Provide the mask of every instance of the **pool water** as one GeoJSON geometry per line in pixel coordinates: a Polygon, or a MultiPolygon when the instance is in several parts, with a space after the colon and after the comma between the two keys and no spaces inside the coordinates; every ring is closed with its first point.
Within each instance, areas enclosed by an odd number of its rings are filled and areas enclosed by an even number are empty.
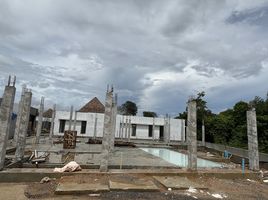
{"type": "MultiPolygon", "coordinates": [[[[180,167],[187,167],[188,165],[188,155],[171,150],[162,148],[139,148],[142,150],[155,156],[157,156],[168,162],[176,165],[180,167]]],[[[222,165],[218,163],[203,159],[199,158],[197,158],[197,167],[200,168],[220,168],[222,165]]]]}

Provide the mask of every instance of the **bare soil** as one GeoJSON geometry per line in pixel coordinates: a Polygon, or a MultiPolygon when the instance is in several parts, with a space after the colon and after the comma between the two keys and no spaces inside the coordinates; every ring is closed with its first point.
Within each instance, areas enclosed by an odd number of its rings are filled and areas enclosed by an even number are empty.
{"type": "MultiPolygon", "coordinates": [[[[97,179],[102,182],[108,182],[109,177],[114,175],[94,175],[82,176],[78,174],[74,176],[66,176],[56,181],[41,184],[39,183],[26,183],[22,184],[14,183],[7,183],[9,184],[0,183],[0,199],[5,199],[9,200],[18,199],[56,199],[54,200],[61,199],[65,200],[72,199],[112,200],[114,199],[119,200],[132,200],[136,199],[141,200],[145,199],[158,200],[167,200],[174,199],[172,200],[183,199],[187,200],[200,199],[217,199],[211,195],[218,194],[225,197],[224,199],[244,200],[257,199],[263,200],[268,199],[268,185],[258,181],[243,179],[237,179],[233,180],[229,179],[223,179],[202,177],[198,178],[191,178],[191,180],[206,186],[209,190],[196,190],[192,191],[182,190],[176,190],[168,191],[168,189],[164,187],[160,187],[160,192],[140,192],[118,191],[105,192],[100,194],[92,195],[93,194],[81,195],[55,195],[54,191],[58,182],[65,182],[86,183],[92,182],[92,181],[97,179]]],[[[141,174],[137,176],[127,175],[117,175],[112,178],[117,179],[121,180],[138,182],[138,178],[144,178],[144,175],[141,174]]],[[[149,179],[153,179],[149,176],[145,176],[149,179]]]]}

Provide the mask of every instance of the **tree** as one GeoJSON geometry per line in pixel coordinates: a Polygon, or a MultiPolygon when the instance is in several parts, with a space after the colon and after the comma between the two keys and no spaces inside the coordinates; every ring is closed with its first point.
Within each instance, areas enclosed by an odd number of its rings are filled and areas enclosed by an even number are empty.
{"type": "MultiPolygon", "coordinates": [[[[207,102],[202,98],[205,96],[205,92],[204,91],[197,93],[197,97],[194,100],[196,101],[197,109],[197,137],[200,141],[202,138],[202,125],[203,121],[204,121],[206,125],[206,119],[207,117],[212,115],[212,113],[207,107],[207,102]]],[[[186,127],[187,125],[187,109],[186,107],[186,111],[182,112],[184,113],[178,113],[180,114],[176,117],[174,118],[179,119],[185,119],[186,121],[186,127]]]]}
{"type": "Polygon", "coordinates": [[[136,105],[135,103],[130,101],[126,101],[125,103],[121,105],[118,109],[120,114],[127,115],[131,115],[135,116],[137,114],[137,110],[138,110],[136,105]]]}
{"type": "MultiPolygon", "coordinates": [[[[222,112],[218,114],[214,114],[207,108],[206,103],[208,103],[202,99],[205,95],[204,91],[197,94],[197,98],[195,99],[197,103],[197,126],[198,138],[200,141],[200,137],[202,121],[200,120],[204,119],[206,128],[206,141],[240,148],[248,149],[247,126],[246,110],[247,112],[251,106],[252,107],[256,108],[258,137],[259,147],[260,152],[268,153],[268,93],[265,100],[262,98],[257,96],[251,101],[249,103],[242,101],[237,102],[233,107],[222,112]]],[[[183,119],[187,119],[187,110],[180,114],[175,118],[183,119]]]]}
{"type": "Polygon", "coordinates": [[[157,114],[154,112],[148,111],[144,111],[143,114],[144,117],[157,117],[157,114]]]}

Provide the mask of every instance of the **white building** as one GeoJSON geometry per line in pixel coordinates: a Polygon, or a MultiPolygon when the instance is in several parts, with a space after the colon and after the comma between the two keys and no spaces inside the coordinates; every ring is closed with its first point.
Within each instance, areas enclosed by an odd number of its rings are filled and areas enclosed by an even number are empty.
{"type": "MultiPolygon", "coordinates": [[[[176,141],[185,141],[185,121],[180,119],[162,118],[157,118],[134,116],[129,116],[117,115],[116,123],[116,127],[115,138],[126,138],[130,137],[130,139],[149,139],[153,140],[176,141]]],[[[76,113],[77,117],[76,118],[75,129],[77,132],[77,136],[86,137],[103,137],[104,115],[104,107],[98,99],[94,98],[87,104],[76,113]]],[[[57,111],[55,116],[54,135],[59,136],[63,136],[65,130],[69,130],[69,124],[70,112],[66,111],[57,111]]],[[[73,130],[74,120],[73,118],[72,123],[71,130],[73,130]]]]}

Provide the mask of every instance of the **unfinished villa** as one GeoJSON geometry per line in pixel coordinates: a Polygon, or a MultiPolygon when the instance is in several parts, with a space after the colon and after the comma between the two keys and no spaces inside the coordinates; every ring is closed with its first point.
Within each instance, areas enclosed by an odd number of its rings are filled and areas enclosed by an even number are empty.
{"type": "Polygon", "coordinates": [[[107,87],[105,102],[101,102],[96,96],[78,110],[71,105],[69,111],[60,111],[55,104],[51,109],[45,110],[46,98],[42,97],[38,108],[32,108],[32,99],[33,93],[30,88],[23,86],[17,108],[15,109],[16,77],[9,77],[0,101],[0,184],[11,183],[25,183],[24,194],[27,198],[58,198],[62,195],[82,195],[80,199],[112,199],[116,196],[120,199],[129,199],[132,194],[134,199],[178,199],[185,197],[192,199],[234,199],[242,197],[246,200],[248,195],[252,195],[252,190],[259,190],[258,196],[253,196],[262,199],[267,193],[267,171],[268,155],[259,152],[258,145],[257,124],[256,111],[251,107],[247,112],[247,126],[248,148],[242,149],[206,142],[205,123],[202,127],[202,138],[197,141],[197,107],[195,98],[190,98],[186,104],[187,108],[187,120],[164,117],[145,117],[119,114],[118,108],[116,88],[107,87]]]}
{"type": "MultiPolygon", "coordinates": [[[[126,139],[129,141],[135,139],[140,139],[156,141],[164,141],[168,142],[173,141],[185,141],[185,120],[168,118],[155,118],[135,116],[126,116],[117,114],[115,124],[115,139],[126,139]]],[[[71,122],[71,129],[77,132],[77,136],[82,137],[101,138],[103,137],[104,121],[104,116],[105,108],[103,104],[95,97],[79,110],[74,112],[72,115],[74,119],[71,122]]],[[[63,136],[65,130],[68,130],[70,123],[70,112],[64,111],[57,111],[55,116],[54,135],[57,136],[63,136]]]]}

